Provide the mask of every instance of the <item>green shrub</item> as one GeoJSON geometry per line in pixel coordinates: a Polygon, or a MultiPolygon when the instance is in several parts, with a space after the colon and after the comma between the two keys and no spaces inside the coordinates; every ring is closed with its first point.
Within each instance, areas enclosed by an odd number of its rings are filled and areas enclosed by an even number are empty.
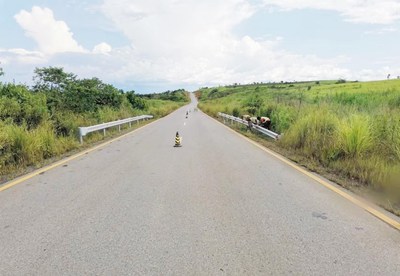
{"type": "Polygon", "coordinates": [[[232,116],[236,117],[240,117],[241,114],[239,113],[241,113],[239,109],[240,108],[234,107],[232,110],[232,116]]]}
{"type": "Polygon", "coordinates": [[[1,172],[5,170],[10,161],[13,157],[13,155],[11,151],[10,152],[11,145],[9,133],[9,126],[4,123],[0,121],[0,174],[1,176],[1,172]]]}
{"type": "Polygon", "coordinates": [[[330,112],[326,109],[320,110],[311,110],[303,117],[298,118],[286,132],[281,141],[282,145],[289,148],[293,148],[299,150],[308,156],[316,159],[325,164],[337,159],[339,153],[337,147],[337,132],[339,121],[336,115],[330,112]]]}
{"type": "Polygon", "coordinates": [[[21,109],[21,105],[18,103],[17,99],[12,98],[8,98],[3,96],[4,97],[0,97],[0,119],[3,120],[11,119],[12,120],[19,117],[22,112],[21,109]]]}
{"type": "Polygon", "coordinates": [[[297,116],[295,111],[294,109],[287,106],[282,105],[273,110],[270,117],[271,121],[271,125],[272,129],[279,133],[284,133],[291,126],[298,116],[297,116]]]}
{"type": "Polygon", "coordinates": [[[375,138],[374,144],[374,148],[377,154],[384,156],[386,156],[388,160],[394,160],[400,163],[400,115],[395,111],[385,109],[375,115],[372,121],[371,129],[373,133],[373,137],[375,138]]]}
{"type": "Polygon", "coordinates": [[[37,141],[38,149],[37,159],[34,161],[40,161],[43,159],[49,158],[58,155],[63,152],[58,148],[58,144],[54,129],[51,123],[47,122],[42,124],[34,130],[32,132],[33,138],[37,141]]]}
{"type": "Polygon", "coordinates": [[[147,109],[148,107],[147,103],[144,98],[142,98],[134,94],[134,91],[131,91],[126,93],[127,98],[132,107],[132,108],[136,109],[143,110],[147,109]]]}
{"type": "Polygon", "coordinates": [[[251,95],[247,97],[243,103],[243,107],[247,110],[247,112],[253,115],[258,115],[259,112],[261,107],[262,107],[264,101],[263,100],[258,94],[251,94],[251,95]]]}
{"type": "Polygon", "coordinates": [[[7,135],[9,139],[8,151],[12,153],[12,159],[6,163],[11,163],[25,165],[31,165],[37,160],[41,160],[40,155],[38,152],[38,141],[36,141],[34,135],[30,135],[26,125],[19,126],[15,125],[11,125],[5,130],[8,132],[7,135]]]}
{"type": "Polygon", "coordinates": [[[26,86],[20,85],[9,84],[0,86],[0,119],[4,120],[10,118],[14,122],[18,124],[27,123],[27,127],[34,127],[38,125],[43,121],[49,119],[48,110],[46,104],[46,99],[45,95],[39,93],[35,94],[31,93],[26,86]]]}
{"type": "Polygon", "coordinates": [[[340,147],[346,157],[354,158],[355,157],[361,157],[365,155],[371,148],[373,144],[373,141],[371,133],[369,117],[360,115],[353,115],[348,119],[341,122],[339,130],[339,141],[340,147]]]}

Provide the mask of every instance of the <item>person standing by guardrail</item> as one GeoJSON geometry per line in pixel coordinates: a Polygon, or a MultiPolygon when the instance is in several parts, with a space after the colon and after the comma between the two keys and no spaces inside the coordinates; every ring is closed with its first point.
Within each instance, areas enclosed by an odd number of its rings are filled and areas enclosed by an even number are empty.
{"type": "Polygon", "coordinates": [[[251,133],[252,132],[253,124],[252,120],[249,118],[247,119],[248,123],[248,129],[251,133]]]}

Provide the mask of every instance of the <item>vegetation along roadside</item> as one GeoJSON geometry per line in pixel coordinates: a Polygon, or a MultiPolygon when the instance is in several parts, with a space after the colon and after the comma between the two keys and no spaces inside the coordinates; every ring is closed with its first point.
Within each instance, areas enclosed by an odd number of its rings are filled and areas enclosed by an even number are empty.
{"type": "Polygon", "coordinates": [[[370,82],[348,82],[341,80],[333,81],[298,82],[294,83],[257,83],[250,85],[235,85],[213,88],[203,88],[196,92],[200,102],[199,107],[209,115],[216,117],[219,111],[239,117],[245,114],[256,116],[265,116],[271,118],[271,130],[283,134],[279,141],[272,143],[262,136],[247,132],[245,127],[235,127],[240,131],[270,147],[297,162],[328,177],[341,185],[373,198],[381,205],[399,215],[400,211],[400,80],[393,80],[370,82]]]}
{"type": "MultiPolygon", "coordinates": [[[[137,94],[133,91],[123,91],[103,82],[99,78],[83,79],[78,79],[76,75],[65,72],[63,68],[49,67],[47,68],[37,68],[34,73],[34,86],[30,87],[20,84],[0,83],[0,183],[27,171],[44,165],[67,154],[76,151],[107,138],[99,133],[93,133],[85,137],[85,145],[79,145],[77,130],[79,126],[87,126],[145,114],[150,114],[158,118],[163,117],[190,101],[188,95],[184,90],[168,91],[163,93],[144,95],[137,94]]],[[[110,130],[110,135],[116,135],[116,130],[110,130]]]]}

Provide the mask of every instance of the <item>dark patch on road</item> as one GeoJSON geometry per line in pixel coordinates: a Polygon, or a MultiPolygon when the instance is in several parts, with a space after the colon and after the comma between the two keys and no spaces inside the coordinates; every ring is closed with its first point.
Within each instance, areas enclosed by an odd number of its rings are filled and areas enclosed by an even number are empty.
{"type": "Polygon", "coordinates": [[[325,220],[329,217],[326,216],[326,213],[313,212],[312,215],[313,217],[318,218],[325,220]]]}
{"type": "Polygon", "coordinates": [[[10,228],[10,225],[6,225],[5,227],[4,225],[4,229],[10,228]]]}
{"type": "Polygon", "coordinates": [[[63,167],[68,167],[68,164],[64,164],[66,165],[63,165],[63,167]]]}
{"type": "Polygon", "coordinates": [[[39,175],[44,175],[45,173],[46,172],[43,172],[39,173],[39,175]]]}
{"type": "Polygon", "coordinates": [[[356,227],[354,228],[358,231],[361,231],[365,229],[362,227],[356,227]]]}

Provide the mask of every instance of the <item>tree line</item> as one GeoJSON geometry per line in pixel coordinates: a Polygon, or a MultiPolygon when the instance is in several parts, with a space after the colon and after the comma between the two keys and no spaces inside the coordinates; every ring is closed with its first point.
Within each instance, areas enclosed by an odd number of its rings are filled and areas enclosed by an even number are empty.
{"type": "MultiPolygon", "coordinates": [[[[0,82],[0,176],[13,171],[17,168],[29,165],[37,165],[47,158],[59,155],[80,146],[77,142],[77,131],[79,126],[86,126],[144,114],[150,114],[156,117],[164,116],[188,101],[188,96],[183,89],[148,95],[140,95],[132,91],[124,91],[104,82],[98,78],[79,78],[74,74],[66,71],[60,67],[35,68],[32,87],[23,84],[5,83],[0,82]]],[[[102,139],[101,135],[92,134],[93,141],[102,139]]],[[[0,66],[0,77],[4,74],[0,66]]]]}

